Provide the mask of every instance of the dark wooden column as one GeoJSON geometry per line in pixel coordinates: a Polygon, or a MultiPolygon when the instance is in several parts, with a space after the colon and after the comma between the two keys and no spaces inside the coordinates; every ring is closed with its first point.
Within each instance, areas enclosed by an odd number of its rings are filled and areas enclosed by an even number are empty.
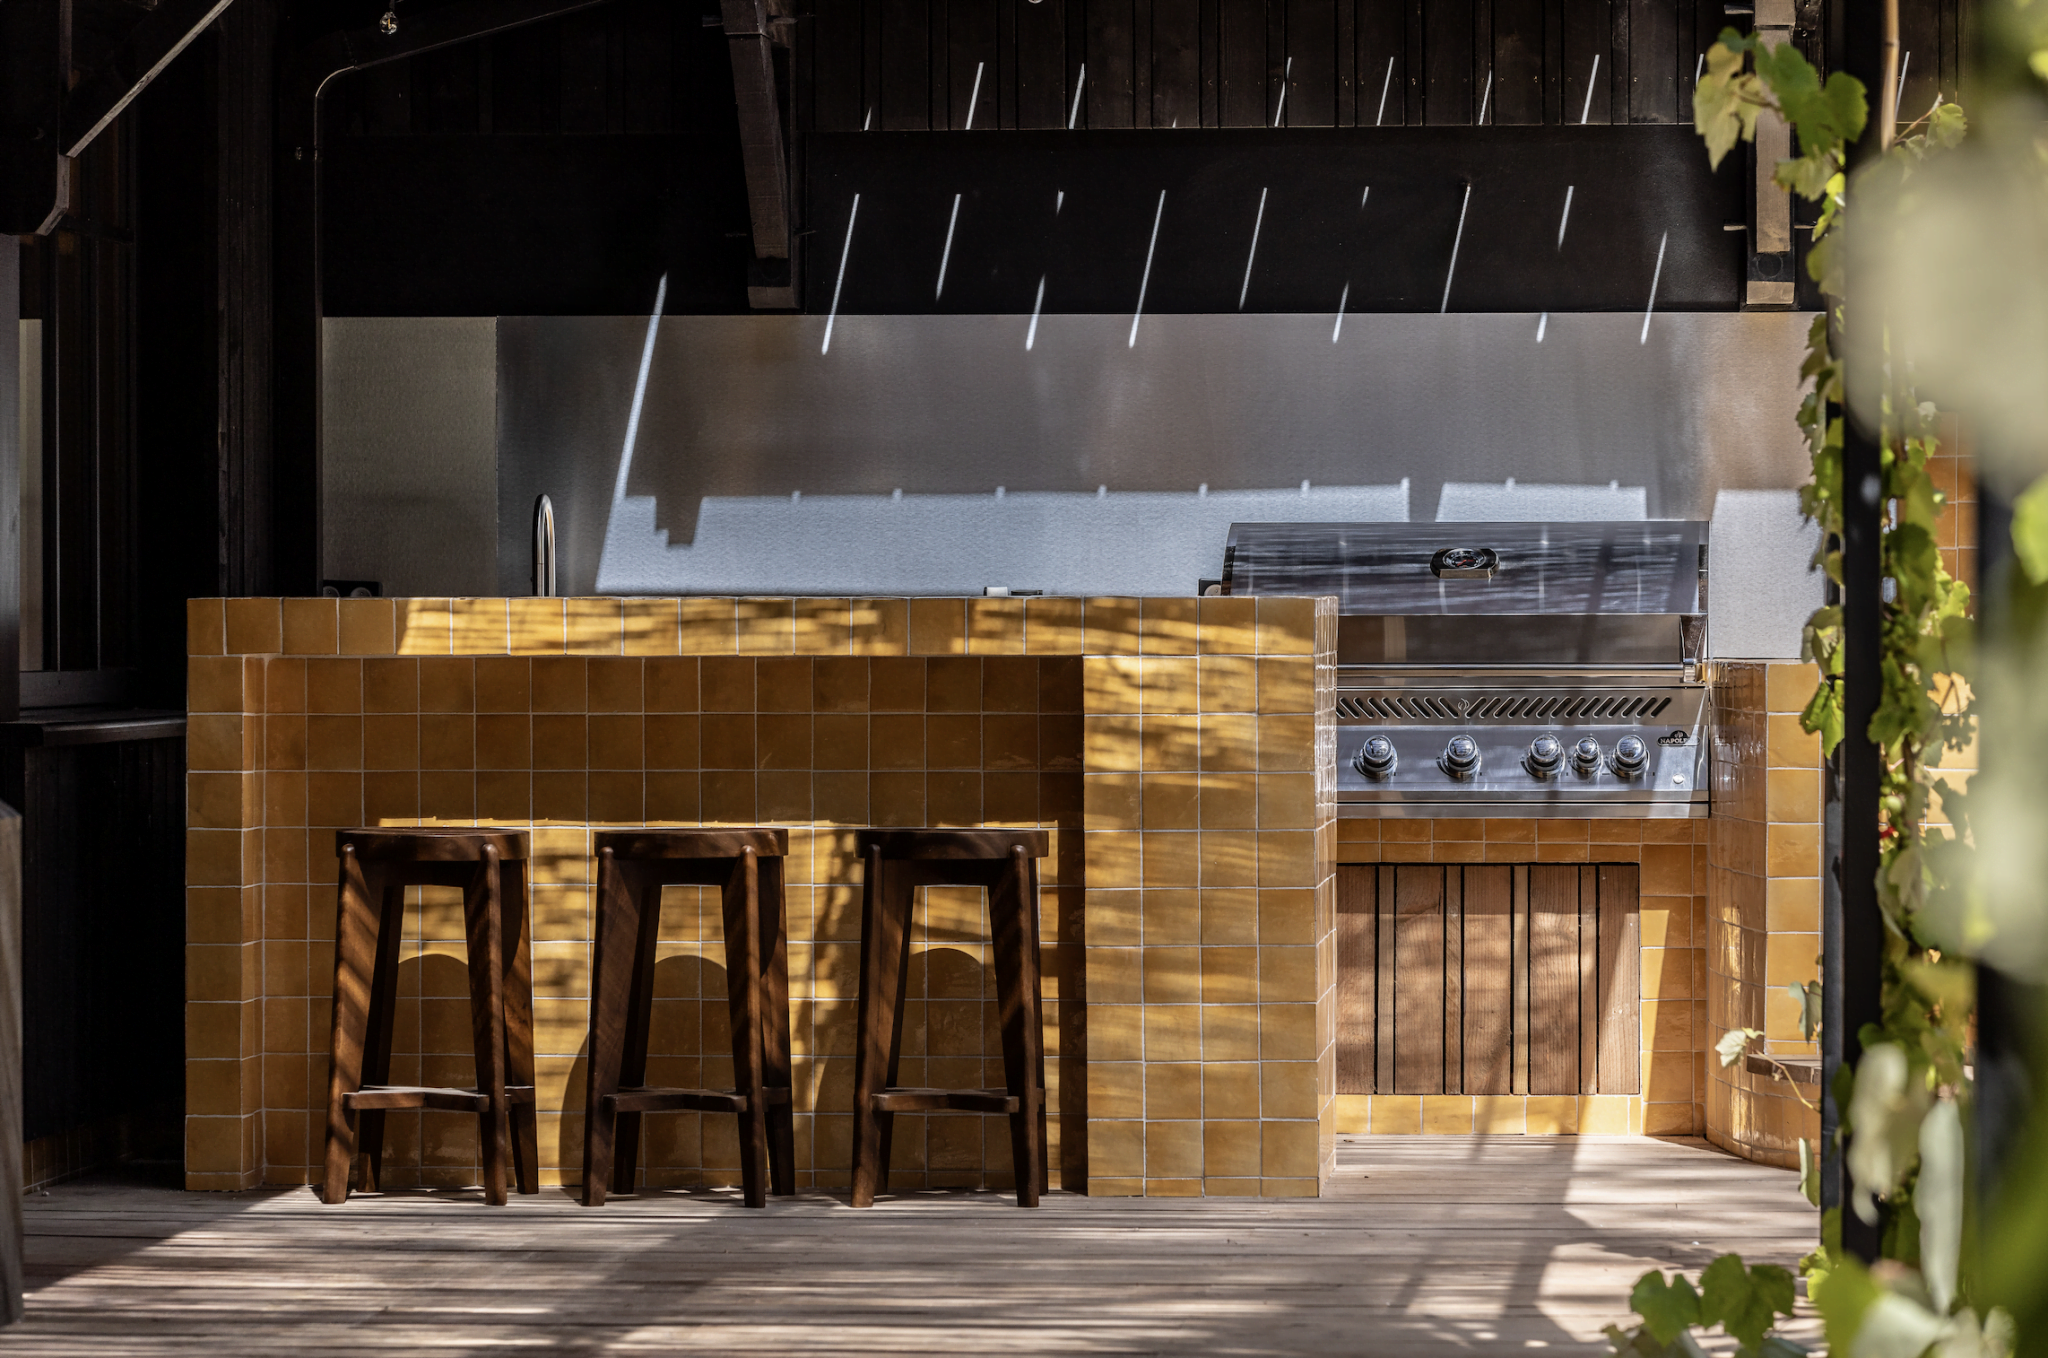
{"type": "Polygon", "coordinates": [[[218,140],[218,450],[219,593],[235,597],[274,593],[272,560],[274,457],[272,406],[273,376],[272,202],[274,189],[273,84],[277,24],[274,0],[239,0],[220,16],[217,74],[218,140]]]}
{"type": "MultiPolygon", "coordinates": [[[[1881,694],[1882,561],[1881,544],[1883,509],[1879,429],[1858,414],[1875,415],[1882,375],[1875,360],[1851,361],[1845,381],[1850,402],[1845,422],[1843,514],[1844,738],[1839,748],[1841,798],[1841,910],[1839,931],[1823,945],[1839,949],[1839,986],[1823,996],[1829,1006],[1822,1086],[1832,1090],[1834,1071],[1861,1058],[1860,1028],[1880,1020],[1884,929],[1878,899],[1881,751],[1867,734],[1881,694]]],[[[1886,83],[1884,52],[1885,0],[1844,0],[1844,68],[1863,82],[1873,99],[1863,138],[1851,148],[1851,165],[1863,165],[1882,153],[1885,140],[1876,96],[1886,83]]],[[[1867,1263],[1878,1256],[1881,1232],[1846,1209],[1842,1214],[1843,1246],[1867,1263]]],[[[1870,334],[1883,322],[1873,310],[1856,311],[1852,284],[1845,324],[1870,334]]],[[[1836,1184],[1834,1199],[1846,1202],[1845,1184],[1836,1184]]],[[[1845,1173],[1838,1159],[1835,1174],[1845,1173]]]]}
{"type": "Polygon", "coordinates": [[[22,449],[20,445],[20,249],[14,236],[0,234],[0,508],[12,508],[17,512],[0,512],[0,721],[12,721],[19,716],[20,681],[21,547],[20,501],[22,449]]]}

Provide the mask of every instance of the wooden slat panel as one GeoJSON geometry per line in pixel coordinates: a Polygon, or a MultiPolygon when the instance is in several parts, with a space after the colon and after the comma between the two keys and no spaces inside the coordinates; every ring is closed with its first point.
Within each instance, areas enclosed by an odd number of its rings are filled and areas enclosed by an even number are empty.
{"type": "Polygon", "coordinates": [[[1224,0],[1219,9],[1219,83],[1220,123],[1224,126],[1262,126],[1265,120],[1266,100],[1266,22],[1263,4],[1247,3],[1243,0],[1224,0]]]}
{"type": "Polygon", "coordinates": [[[1395,1050],[1398,1039],[1395,1006],[1396,993],[1395,960],[1396,954],[1395,867],[1381,866],[1376,869],[1377,901],[1385,903],[1386,908],[1377,910],[1376,948],[1377,976],[1375,992],[1375,1092],[1393,1092],[1395,1088],[1395,1050]]]}
{"type": "Polygon", "coordinates": [[[926,0],[875,0],[881,14],[879,95],[874,124],[880,130],[930,131],[931,54],[929,25],[932,11],[926,0]]]}
{"type": "Polygon", "coordinates": [[[1336,93],[1335,122],[1337,126],[1354,126],[1357,122],[1356,35],[1356,0],[1335,0],[1335,71],[1336,93]]]}
{"type": "Polygon", "coordinates": [[[1402,0],[1358,0],[1356,15],[1356,63],[1358,83],[1357,123],[1361,126],[1401,125],[1405,118],[1405,7],[1402,0]]]}
{"type": "Polygon", "coordinates": [[[1546,864],[1529,867],[1530,981],[1529,1093],[1541,1095],[1578,1094],[1579,869],[1575,866],[1546,864]]]}
{"type": "Polygon", "coordinates": [[[1425,6],[1423,35],[1426,88],[1424,96],[1424,121],[1430,125],[1470,125],[1474,120],[1478,94],[1473,81],[1474,47],[1474,14],[1470,4],[1436,4],[1425,6]]]}
{"type": "Polygon", "coordinates": [[[1286,0],[1287,105],[1281,121],[1289,127],[1332,126],[1336,121],[1336,0],[1286,0]]]}
{"type": "Polygon", "coordinates": [[[1200,0],[1152,0],[1151,125],[1162,128],[1195,128],[1201,126],[1200,99],[1200,0]]]}
{"type": "Polygon", "coordinates": [[[1604,81],[1609,91],[1611,115],[1610,121],[1621,125],[1629,122],[1631,61],[1631,6],[1636,0],[1608,0],[1611,26],[1608,45],[1611,72],[1604,81]]]}
{"type": "Polygon", "coordinates": [[[1064,10],[1058,0],[1040,0],[1040,4],[1019,3],[1016,8],[1016,64],[1015,87],[1016,126],[1023,129],[1063,128],[1066,121],[1064,104],[1066,88],[1064,10]]]}
{"type": "Polygon", "coordinates": [[[1088,0],[1086,39],[1088,77],[1084,95],[1084,118],[1088,128],[1129,128],[1133,126],[1134,20],[1132,0],[1088,0]]]}
{"type": "Polygon", "coordinates": [[[1464,867],[1462,911],[1463,929],[1463,1092],[1470,1094],[1508,1094],[1511,1090],[1513,1040],[1512,983],[1511,868],[1501,865],[1464,867]]]}
{"type": "Polygon", "coordinates": [[[1610,78],[1613,70],[1610,58],[1611,22],[1608,0],[1562,0],[1561,69],[1563,123],[1575,125],[1583,121],[1599,125],[1611,121],[1610,78]],[[1590,104],[1586,101],[1589,79],[1593,83],[1590,104]]]}
{"type": "Polygon", "coordinates": [[[1543,122],[1543,48],[1545,7],[1542,0],[1494,0],[1493,31],[1494,84],[1489,122],[1498,125],[1534,125],[1543,122]]]}
{"type": "Polygon", "coordinates": [[[1405,865],[1395,868],[1395,1040],[1395,1092],[1407,1095],[1444,1092],[1444,868],[1433,865],[1405,865]]]}
{"type": "Polygon", "coordinates": [[[1133,126],[1140,128],[1152,126],[1153,29],[1155,0],[1133,0],[1132,7],[1132,94],[1133,126]]]}
{"type": "Polygon", "coordinates": [[[1596,869],[1599,904],[1599,975],[1598,1092],[1605,1094],[1635,1094],[1640,1088],[1640,1034],[1639,867],[1630,865],[1602,865],[1596,869]]]}
{"type": "Polygon", "coordinates": [[[1578,870],[1579,900],[1578,943],[1578,1017],[1577,1030],[1579,1091],[1588,1094],[1596,1092],[1598,1067],[1597,1039],[1600,1009],[1598,948],[1597,873],[1588,865],[1578,870]]]}
{"type": "Polygon", "coordinates": [[[1444,1089],[1446,1093],[1470,1092],[1463,1089],[1464,1032],[1463,887],[1462,868],[1453,866],[1444,868],[1444,894],[1445,938],[1443,1035],[1444,1049],[1444,1089]]]}
{"type": "Polygon", "coordinates": [[[1529,1090],[1530,1007],[1529,1002],[1529,946],[1530,940],[1528,867],[1516,866],[1511,871],[1511,988],[1513,1051],[1511,1077],[1513,1094],[1527,1094],[1529,1090]]]}
{"type": "Polygon", "coordinates": [[[996,0],[947,0],[947,127],[958,129],[997,130],[998,53],[996,0]]]}
{"type": "Polygon", "coordinates": [[[1370,866],[1341,865],[1336,869],[1337,1025],[1337,1093],[1362,1094],[1374,1092],[1377,958],[1377,869],[1370,866]]]}
{"type": "MultiPolygon", "coordinates": [[[[1679,121],[1678,95],[1679,51],[1677,16],[1672,0],[1630,0],[1630,121],[1641,123],[1668,123],[1679,121]]],[[[1688,78],[1692,72],[1689,59],[1684,67],[1688,78]]]]}
{"type": "Polygon", "coordinates": [[[859,131],[863,120],[861,70],[862,0],[815,0],[812,40],[807,44],[813,63],[812,95],[815,124],[818,131],[859,131]]]}

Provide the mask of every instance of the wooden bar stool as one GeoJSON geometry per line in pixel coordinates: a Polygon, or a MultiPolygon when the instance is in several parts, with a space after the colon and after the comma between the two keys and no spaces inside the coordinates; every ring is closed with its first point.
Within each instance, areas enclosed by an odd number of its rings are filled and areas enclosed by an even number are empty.
{"type": "Polygon", "coordinates": [[[765,1207],[769,1170],[776,1195],[794,1194],[794,1153],[783,869],[789,832],[774,828],[612,830],[596,834],[598,881],[584,1150],[584,1204],[602,1206],[609,1191],[634,1192],[642,1113],[687,1110],[738,1114],[745,1205],[765,1207]],[[735,1089],[725,1090],[645,1086],[661,887],[673,884],[721,887],[735,1089]]]}
{"type": "Polygon", "coordinates": [[[538,1193],[530,942],[525,899],[525,865],[530,853],[528,833],[486,828],[358,828],[336,832],[340,870],[325,1162],[321,1198],[330,1205],[345,1201],[360,1139],[366,1154],[359,1191],[376,1192],[380,1180],[385,1112],[418,1109],[477,1113],[480,1120],[485,1196],[493,1206],[507,1202],[506,1163],[511,1158],[521,1194],[538,1193]],[[415,884],[463,887],[476,1081],[472,1089],[388,1085],[405,889],[415,884]]]}
{"type": "Polygon", "coordinates": [[[894,1115],[900,1112],[962,1112],[1009,1116],[1019,1206],[1036,1207],[1044,1181],[1044,1074],[1040,1012],[1037,860],[1048,853],[1048,834],[1039,830],[910,829],[861,831],[856,840],[865,865],[855,1073],[852,1206],[864,1209],[887,1184],[894,1115]],[[928,886],[978,886],[988,890],[1006,1082],[1002,1089],[947,1090],[897,1087],[908,962],[909,927],[916,888],[928,886]]]}

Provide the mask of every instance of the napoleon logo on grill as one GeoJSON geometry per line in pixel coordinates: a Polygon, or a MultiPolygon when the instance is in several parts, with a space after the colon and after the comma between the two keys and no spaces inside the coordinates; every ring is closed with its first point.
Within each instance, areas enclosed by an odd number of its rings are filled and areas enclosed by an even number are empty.
{"type": "Polygon", "coordinates": [[[1449,547],[1438,550],[1431,558],[1430,569],[1438,579],[1463,578],[1491,579],[1499,566],[1499,557],[1493,549],[1481,547],[1449,547]]]}

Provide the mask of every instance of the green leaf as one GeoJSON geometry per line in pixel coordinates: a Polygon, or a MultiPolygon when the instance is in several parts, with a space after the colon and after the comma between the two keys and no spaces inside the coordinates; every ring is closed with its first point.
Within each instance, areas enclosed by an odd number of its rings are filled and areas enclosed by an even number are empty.
{"type": "Polygon", "coordinates": [[[1819,1157],[1812,1142],[1802,1138],[1799,1143],[1800,1165],[1800,1191],[1813,1206],[1819,1206],[1820,1198],[1819,1157]]]}
{"type": "Polygon", "coordinates": [[[1794,1308],[1794,1279],[1788,1270],[1774,1265],[1762,1264],[1746,1268],[1738,1255],[1725,1254],[1712,1261],[1702,1274],[1700,1288],[1702,1324],[1718,1323],[1747,1350],[1754,1354],[1779,1314],[1791,1315],[1794,1308]]]}
{"type": "Polygon", "coordinates": [[[1701,1323],[1700,1295],[1682,1273],[1674,1273],[1668,1283],[1662,1272],[1651,1270],[1639,1278],[1630,1296],[1631,1308],[1644,1319],[1644,1329],[1660,1343],[1668,1345],[1692,1326],[1701,1323]]]}
{"type": "Polygon", "coordinates": [[[1964,1137],[1958,1106],[1952,1099],[1939,1100],[1922,1121],[1919,1134],[1921,1165],[1914,1192],[1914,1203],[1920,1219],[1920,1254],[1923,1274],[1935,1312],[1946,1314],[1955,1299],[1963,1233],[1964,1137]]]}
{"type": "Polygon", "coordinates": [[[1952,148],[1961,142],[1967,131],[1967,120],[1960,105],[1952,103],[1940,103],[1930,112],[1927,136],[1931,142],[1944,149],[1952,148]]]}
{"type": "Polygon", "coordinates": [[[1832,1355],[1849,1355],[1865,1316],[1883,1292],[1860,1261],[1836,1250],[1832,1258],[1832,1266],[1820,1280],[1809,1279],[1809,1294],[1823,1318],[1828,1351],[1832,1355]]]}
{"type": "Polygon", "coordinates": [[[2030,582],[2037,585],[2048,583],[2048,476],[2044,476],[2026,489],[2013,502],[2011,534],[2014,551],[2030,582]]]}
{"type": "Polygon", "coordinates": [[[1730,1030],[1724,1034],[1715,1045],[1715,1050],[1724,1069],[1732,1066],[1742,1059],[1748,1049],[1750,1043],[1763,1037],[1759,1030],[1742,1028],[1730,1030]]]}

